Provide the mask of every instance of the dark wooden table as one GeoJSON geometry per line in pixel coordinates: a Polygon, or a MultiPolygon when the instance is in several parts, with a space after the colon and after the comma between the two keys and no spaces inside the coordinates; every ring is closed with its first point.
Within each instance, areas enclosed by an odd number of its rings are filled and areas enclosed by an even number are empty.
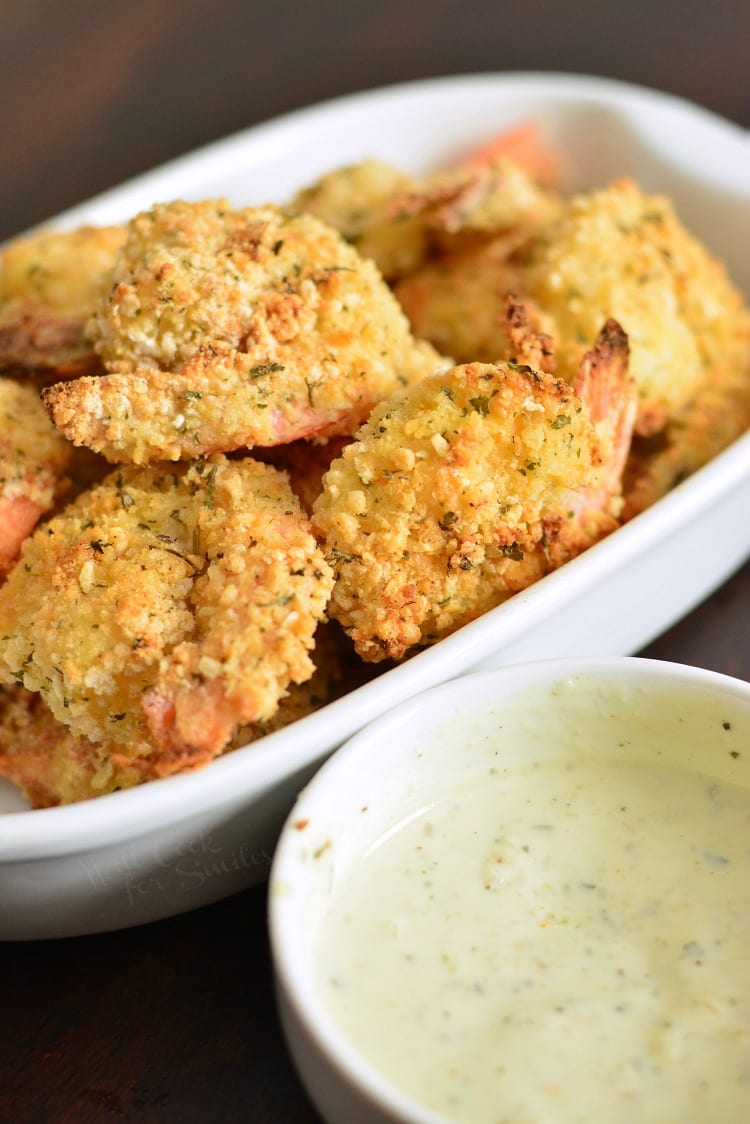
{"type": "MultiPolygon", "coordinates": [[[[627,4],[586,0],[574,6],[536,1],[506,5],[496,0],[381,0],[377,5],[343,0],[266,4],[251,0],[99,0],[4,0],[0,7],[0,237],[6,237],[140,171],[222,135],[304,104],[366,87],[445,73],[537,69],[596,73],[650,85],[691,98],[746,126],[750,126],[746,55],[750,34],[750,9],[745,0],[720,0],[709,8],[693,0],[679,6],[634,0],[627,4]]],[[[0,1122],[166,1121],[304,1124],[315,1120],[288,1060],[275,1014],[265,924],[264,887],[189,915],[118,934],[34,944],[0,946],[0,1122]]],[[[712,598],[645,651],[648,656],[700,665],[750,679],[750,568],[746,567],[712,598]]]]}

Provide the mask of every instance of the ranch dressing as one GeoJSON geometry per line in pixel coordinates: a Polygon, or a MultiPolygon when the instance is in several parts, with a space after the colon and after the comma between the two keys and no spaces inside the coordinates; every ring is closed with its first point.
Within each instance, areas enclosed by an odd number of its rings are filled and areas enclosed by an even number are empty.
{"type": "Polygon", "coordinates": [[[563,747],[555,755],[531,755],[522,766],[492,769],[397,825],[340,878],[320,926],[316,948],[319,989],[334,1019],[359,1051],[395,1084],[449,1120],[486,1124],[530,1124],[534,1122],[744,1122],[750,1120],[750,791],[739,784],[636,753],[595,755],[581,747],[573,753],[563,747]]]}

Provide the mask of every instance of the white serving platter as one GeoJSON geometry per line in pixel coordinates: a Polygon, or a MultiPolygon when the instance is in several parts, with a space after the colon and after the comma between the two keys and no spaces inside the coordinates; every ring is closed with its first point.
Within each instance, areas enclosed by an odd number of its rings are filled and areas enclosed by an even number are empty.
{"type": "MultiPolygon", "coordinates": [[[[82,934],[131,926],[196,908],[265,879],[278,831],[296,794],[321,761],[364,724],[420,691],[475,669],[552,657],[624,655],[646,644],[720,585],[750,554],[750,442],[749,433],[653,507],[568,565],[418,656],[298,723],[218,760],[200,772],[179,776],[69,807],[29,811],[11,787],[0,781],[0,886],[0,939],[22,939],[82,934]],[[696,543],[721,544],[714,549],[696,549],[696,543]]],[[[531,118],[539,120],[564,153],[566,188],[594,187],[627,173],[649,190],[669,193],[685,223],[726,261],[737,284],[750,294],[750,138],[742,129],[686,102],[655,92],[597,78],[543,74],[504,74],[449,78],[392,87],[316,106],[254,128],[172,162],[51,220],[57,227],[120,221],[158,201],[224,195],[237,204],[282,200],[326,170],[373,155],[417,173],[447,164],[503,129],[531,118]]]]}

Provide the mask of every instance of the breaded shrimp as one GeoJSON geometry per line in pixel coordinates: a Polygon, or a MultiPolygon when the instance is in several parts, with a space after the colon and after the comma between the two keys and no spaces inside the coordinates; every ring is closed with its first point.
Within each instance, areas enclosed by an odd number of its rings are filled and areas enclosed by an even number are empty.
{"type": "Polygon", "coordinates": [[[114,743],[95,743],[74,734],[54,717],[41,696],[17,686],[0,691],[0,775],[15,783],[22,791],[33,808],[51,807],[87,799],[134,786],[148,778],[142,769],[125,761],[114,743]]]}
{"type": "MultiPolygon", "coordinates": [[[[88,799],[135,786],[158,774],[154,760],[147,757],[132,758],[114,741],[93,742],[74,734],[53,716],[42,697],[18,685],[0,691],[0,775],[18,785],[34,808],[57,806],[88,799]]],[[[292,684],[273,716],[266,721],[239,727],[226,751],[244,745],[286,726],[319,708],[331,699],[342,673],[336,648],[322,624],[315,638],[315,673],[306,683],[292,684]]]]}
{"type": "Polygon", "coordinates": [[[68,484],[65,474],[71,458],[72,448],[54,429],[45,414],[34,387],[21,385],[9,379],[0,379],[0,580],[15,561],[22,544],[43,514],[51,510],[55,502],[64,492],[68,484]]]}
{"type": "Polygon", "coordinates": [[[615,317],[629,336],[631,355],[630,369],[638,384],[639,406],[636,431],[644,436],[660,431],[686,408],[699,389],[722,377],[722,371],[744,369],[747,362],[747,313],[724,268],[680,224],[668,199],[644,194],[637,185],[624,179],[603,190],[577,196],[570,203],[565,216],[540,237],[521,289],[552,321],[560,374],[572,383],[587,342],[605,318],[615,317]]]}
{"type": "Polygon", "coordinates": [[[616,324],[608,324],[586,362],[579,381],[581,395],[595,402],[593,411],[562,381],[512,362],[492,366],[473,363],[427,379],[400,397],[379,406],[324,479],[324,491],[314,508],[313,524],[325,542],[337,579],[328,613],[342,623],[363,659],[399,658],[416,646],[429,644],[496,605],[616,528],[620,503],[618,474],[628,446],[634,411],[632,385],[627,376],[627,342],[616,324]]]}
{"type": "Polygon", "coordinates": [[[315,635],[314,657],[315,669],[311,678],[300,684],[292,684],[273,715],[269,719],[240,727],[232,739],[229,749],[237,748],[283,728],[321,708],[336,697],[344,674],[340,652],[331,632],[333,626],[327,621],[319,625],[315,635]]]}
{"type": "Polygon", "coordinates": [[[289,210],[296,214],[307,213],[317,217],[341,233],[346,240],[355,244],[371,226],[380,208],[400,192],[416,188],[416,181],[402,171],[379,160],[368,159],[357,164],[338,168],[322,176],[319,180],[298,192],[289,205],[289,210]]]}
{"type": "Polygon", "coordinates": [[[33,374],[53,381],[101,371],[101,364],[85,334],[85,326],[93,311],[96,302],[107,290],[116,257],[126,237],[121,227],[100,228],[88,226],[71,232],[43,231],[11,243],[0,256],[0,371],[16,374],[33,374]]]}
{"type": "Polygon", "coordinates": [[[525,242],[531,233],[557,219],[563,206],[556,195],[539,187],[522,169],[504,158],[487,164],[443,172],[422,181],[403,185],[388,196],[363,189],[359,201],[355,193],[359,183],[364,180],[370,163],[332,174],[296,197],[292,204],[328,218],[349,236],[363,256],[372,258],[388,281],[394,281],[417,270],[434,254],[458,251],[501,236],[508,255],[517,244],[525,242]],[[338,190],[347,200],[347,205],[338,211],[328,203],[338,190]],[[356,224],[349,218],[354,209],[357,214],[356,224]],[[336,176],[344,180],[340,188],[336,176]]]}
{"type": "Polygon", "coordinates": [[[653,504],[677,484],[707,463],[750,427],[750,345],[745,366],[721,371],[711,383],[702,385],[685,408],[672,418],[664,431],[652,438],[636,439],[627,465],[623,483],[624,498],[623,520],[629,520],[653,504]]]}
{"type": "Polygon", "coordinates": [[[163,465],[115,472],[50,521],[25,544],[21,562],[0,591],[0,681],[40,692],[55,716],[77,736],[119,745],[124,759],[155,775],[196,767],[223,750],[239,724],[270,719],[290,683],[305,681],[314,671],[309,655],[317,622],[323,615],[333,578],[283,474],[249,459],[232,461],[219,457],[171,471],[163,465]]]}
{"type": "Polygon", "coordinates": [[[352,432],[375,404],[397,387],[431,373],[440,362],[432,348],[414,341],[403,313],[372,263],[363,261],[337,233],[312,217],[288,217],[274,207],[233,209],[226,202],[168,203],[136,217],[129,225],[127,242],[119,259],[113,287],[88,327],[109,374],[51,387],[44,395],[55,423],[76,444],[87,445],[115,462],[190,459],[221,451],[278,444],[313,435],[352,432]]]}

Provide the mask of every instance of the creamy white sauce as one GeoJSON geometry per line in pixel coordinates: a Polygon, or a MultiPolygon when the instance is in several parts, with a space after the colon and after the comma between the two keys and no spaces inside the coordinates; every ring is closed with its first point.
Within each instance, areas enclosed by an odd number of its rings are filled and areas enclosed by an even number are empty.
{"type": "Polygon", "coordinates": [[[609,753],[597,759],[583,738],[582,748],[528,758],[523,766],[498,767],[388,832],[369,853],[338,878],[318,932],[316,973],[324,1001],[347,1038],[391,1081],[448,1119],[483,1124],[660,1122],[742,1124],[750,1119],[750,789],[674,764],[609,753]]]}

